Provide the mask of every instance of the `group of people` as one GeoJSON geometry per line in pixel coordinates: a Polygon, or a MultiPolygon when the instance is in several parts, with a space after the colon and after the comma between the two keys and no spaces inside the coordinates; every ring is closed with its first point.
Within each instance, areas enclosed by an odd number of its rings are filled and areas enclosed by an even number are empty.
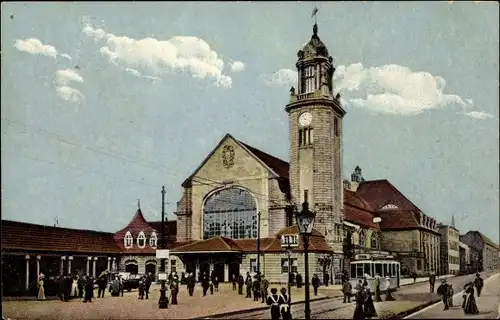
{"type": "MultiPolygon", "coordinates": [[[[479,273],[477,273],[474,281],[467,283],[464,287],[464,293],[462,296],[463,300],[461,308],[462,308],[465,314],[478,314],[479,312],[476,302],[475,295],[475,290],[477,293],[477,297],[479,298],[484,285],[484,282],[479,273]]],[[[444,305],[444,310],[449,310],[453,305],[453,297],[454,293],[453,286],[447,283],[446,279],[443,279],[441,285],[437,289],[437,294],[440,295],[444,305]]],[[[435,276],[431,275],[429,280],[430,286],[430,292],[433,293],[434,291],[435,276]]]]}
{"type": "MultiPolygon", "coordinates": [[[[355,294],[355,303],[356,303],[354,312],[353,319],[370,319],[378,316],[375,308],[374,301],[372,295],[372,291],[369,287],[368,283],[366,279],[359,279],[357,284],[355,288],[357,290],[355,294]]],[[[344,304],[346,301],[346,297],[350,303],[350,299],[352,287],[347,279],[343,282],[343,288],[350,288],[344,290],[344,304]]],[[[378,301],[380,301],[380,294],[378,297],[378,301]]]]}

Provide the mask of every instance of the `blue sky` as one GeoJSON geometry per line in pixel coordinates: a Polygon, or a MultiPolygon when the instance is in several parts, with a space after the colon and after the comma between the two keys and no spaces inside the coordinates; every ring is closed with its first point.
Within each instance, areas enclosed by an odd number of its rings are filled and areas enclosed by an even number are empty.
{"type": "MultiPolygon", "coordinates": [[[[166,186],[169,219],[181,194],[181,184],[227,132],[247,143],[283,159],[288,160],[288,122],[284,107],[288,101],[290,86],[294,84],[296,53],[312,34],[312,3],[272,2],[242,3],[2,3],[2,218],[50,225],[57,215],[60,226],[113,231],[121,229],[135,213],[138,196],[147,220],[159,220],[161,208],[161,184],[166,186]]],[[[366,179],[388,179],[426,213],[448,224],[453,213],[460,232],[477,228],[493,239],[499,240],[499,174],[498,170],[499,62],[498,5],[494,3],[400,2],[320,2],[318,6],[319,35],[334,58],[337,69],[335,76],[336,88],[342,95],[347,114],[344,119],[344,176],[348,177],[356,165],[360,166],[366,179]]]]}

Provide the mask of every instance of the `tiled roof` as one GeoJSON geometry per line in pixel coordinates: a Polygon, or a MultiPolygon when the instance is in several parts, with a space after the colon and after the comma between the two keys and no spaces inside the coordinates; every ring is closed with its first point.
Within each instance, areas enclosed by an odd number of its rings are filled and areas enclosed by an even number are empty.
{"type": "MultiPolygon", "coordinates": [[[[287,227],[279,231],[276,236],[271,242],[262,252],[283,252],[284,250],[281,246],[281,235],[290,234],[299,234],[299,229],[297,225],[292,225],[294,226],[287,227]]],[[[309,251],[322,252],[332,252],[333,250],[327,244],[323,235],[317,230],[313,229],[312,233],[309,238],[309,251]]],[[[298,252],[304,251],[303,243],[301,235],[299,238],[299,246],[291,251],[298,252]]]]}
{"type": "Polygon", "coordinates": [[[219,236],[212,238],[193,242],[176,248],[172,250],[172,253],[195,252],[226,252],[231,251],[238,252],[242,251],[238,245],[235,240],[224,237],[219,236]]]}
{"type": "Polygon", "coordinates": [[[377,212],[377,214],[382,220],[379,227],[383,230],[395,230],[412,229],[419,228],[419,224],[416,218],[416,213],[412,211],[397,210],[393,210],[385,212],[383,211],[377,212]]]}
{"type": "Polygon", "coordinates": [[[117,246],[112,233],[64,228],[54,227],[6,220],[2,220],[1,240],[2,250],[7,249],[29,250],[40,251],[74,252],[89,253],[119,253],[121,250],[117,246]]]}
{"type": "Polygon", "coordinates": [[[136,212],[136,213],[128,225],[121,230],[115,233],[114,238],[118,241],[123,240],[127,232],[130,231],[134,239],[138,237],[139,233],[143,231],[148,239],[150,235],[155,230],[145,219],[140,208],[136,212]]]}
{"type": "Polygon", "coordinates": [[[269,167],[277,174],[282,177],[289,179],[289,163],[285,161],[268,154],[241,141],[238,141],[242,144],[252,153],[269,167]]]}
{"type": "Polygon", "coordinates": [[[369,211],[373,211],[373,209],[367,201],[366,201],[359,195],[355,192],[348,189],[344,189],[344,204],[345,204],[369,211]]]}
{"type": "Polygon", "coordinates": [[[370,205],[357,194],[350,190],[344,188],[344,206],[345,220],[352,223],[359,225],[362,227],[367,228],[379,229],[378,224],[373,223],[373,219],[375,216],[373,210],[370,205]]]}
{"type": "Polygon", "coordinates": [[[381,180],[365,181],[361,182],[357,189],[356,193],[364,199],[374,210],[378,210],[388,204],[393,204],[402,210],[409,210],[422,211],[417,207],[386,179],[381,180]]]}
{"type": "MultiPolygon", "coordinates": [[[[177,221],[175,220],[170,220],[165,223],[165,235],[167,242],[167,244],[172,244],[176,242],[177,228],[177,221]]],[[[158,241],[160,241],[161,235],[161,226],[162,222],[160,221],[151,221],[153,222],[148,222],[148,223],[156,232],[158,239],[158,241]]]]}
{"type": "Polygon", "coordinates": [[[499,249],[499,245],[494,242],[491,240],[486,236],[482,233],[478,231],[479,235],[483,241],[485,243],[497,249],[499,249]]]}
{"type": "MultiPolygon", "coordinates": [[[[257,252],[257,239],[237,239],[235,241],[242,252],[250,253],[251,252],[257,252]]],[[[261,238],[260,241],[260,249],[262,250],[270,245],[270,243],[275,239],[273,238],[261,238]]]]}

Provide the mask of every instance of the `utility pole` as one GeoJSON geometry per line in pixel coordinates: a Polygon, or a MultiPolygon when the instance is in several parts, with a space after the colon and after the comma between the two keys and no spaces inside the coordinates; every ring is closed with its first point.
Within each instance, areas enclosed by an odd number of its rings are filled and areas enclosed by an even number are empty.
{"type": "MultiPolygon", "coordinates": [[[[161,249],[164,250],[166,249],[165,234],[165,188],[166,187],[162,186],[162,192],[161,190],[162,198],[162,212],[161,235],[161,249]]],[[[165,281],[163,278],[161,281],[161,285],[159,303],[159,308],[162,309],[168,308],[168,300],[166,296],[166,292],[165,281]]],[[[163,275],[165,272],[165,259],[161,257],[161,262],[160,271],[163,275]]]]}
{"type": "Polygon", "coordinates": [[[258,214],[257,235],[257,275],[260,282],[260,229],[261,217],[261,213],[259,210],[258,214]]]}

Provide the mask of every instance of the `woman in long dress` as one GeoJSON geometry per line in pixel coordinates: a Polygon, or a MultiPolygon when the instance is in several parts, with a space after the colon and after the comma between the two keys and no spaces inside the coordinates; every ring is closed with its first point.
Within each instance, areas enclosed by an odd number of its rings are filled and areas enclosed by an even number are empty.
{"type": "Polygon", "coordinates": [[[46,277],[42,274],[40,274],[38,282],[38,294],[37,299],[40,300],[44,300],[46,299],[44,291],[44,277],[46,277]]]}
{"type": "Polygon", "coordinates": [[[78,287],[78,276],[76,276],[76,277],[72,279],[71,290],[70,297],[78,298],[77,297],[79,296],[78,287]]]}
{"type": "Polygon", "coordinates": [[[464,308],[464,313],[467,314],[477,314],[479,313],[477,305],[475,300],[474,293],[474,288],[472,285],[468,285],[466,290],[465,291],[466,296],[464,308]]]}
{"type": "Polygon", "coordinates": [[[354,320],[361,320],[365,319],[364,310],[363,312],[363,307],[365,299],[364,294],[364,290],[362,286],[361,285],[357,285],[356,287],[357,291],[355,295],[356,304],[353,317],[354,320]]]}
{"type": "Polygon", "coordinates": [[[377,313],[374,304],[371,291],[367,285],[364,289],[365,293],[364,310],[364,312],[365,318],[370,319],[373,317],[377,317],[377,313]]]}

